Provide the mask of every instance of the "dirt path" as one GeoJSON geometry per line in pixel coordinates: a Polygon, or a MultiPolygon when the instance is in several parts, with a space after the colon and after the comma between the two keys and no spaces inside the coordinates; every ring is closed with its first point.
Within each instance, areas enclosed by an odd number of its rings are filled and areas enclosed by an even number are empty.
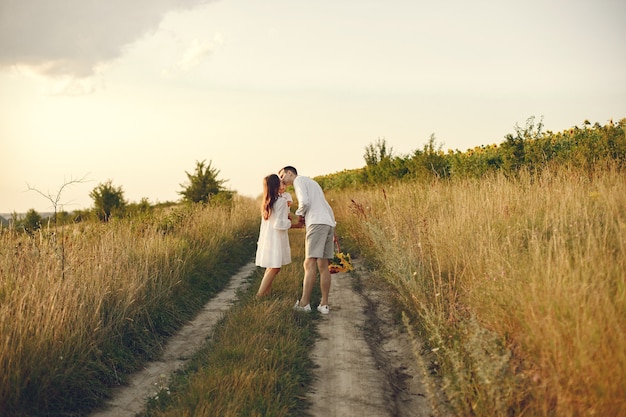
{"type": "Polygon", "coordinates": [[[312,355],[316,365],[316,379],[308,399],[312,402],[311,416],[352,416],[367,417],[398,416],[433,416],[425,384],[421,381],[423,373],[412,352],[412,343],[406,335],[398,330],[398,325],[394,322],[390,303],[383,290],[377,286],[372,277],[355,262],[359,275],[359,292],[354,289],[356,279],[348,274],[334,274],[329,299],[331,308],[330,315],[322,316],[318,328],[320,338],[313,347],[312,355]]]}
{"type": "Polygon", "coordinates": [[[144,411],[149,397],[154,396],[158,386],[166,386],[170,376],[173,372],[184,366],[187,361],[202,345],[211,333],[219,320],[236,299],[237,290],[245,288],[248,283],[247,279],[256,268],[254,263],[249,263],[240,269],[232,278],[228,286],[215,297],[208,302],[194,320],[187,324],[175,335],[171,337],[164,348],[164,353],[159,361],[150,362],[143,370],[132,375],[128,385],[118,387],[113,391],[111,400],[106,403],[104,409],[91,414],[91,417],[133,417],[138,413],[144,411]]]}
{"type": "MultiPolygon", "coordinates": [[[[334,274],[330,295],[331,311],[327,316],[320,315],[318,327],[320,337],[312,348],[312,357],[316,364],[315,379],[308,398],[312,404],[310,416],[339,417],[381,417],[385,416],[402,417],[415,416],[420,417],[433,416],[426,388],[422,381],[423,373],[413,355],[414,347],[406,334],[399,331],[388,298],[375,279],[356,262],[359,278],[346,274],[334,274]],[[355,290],[356,280],[360,281],[359,290],[355,290]]],[[[161,360],[149,363],[144,369],[131,377],[128,385],[116,388],[103,409],[92,413],[89,417],[132,417],[145,410],[147,399],[155,395],[158,386],[166,386],[172,373],[182,367],[212,332],[215,325],[236,299],[237,289],[244,289],[255,266],[251,262],[233,276],[228,287],[206,305],[200,314],[168,341],[161,360]]]]}

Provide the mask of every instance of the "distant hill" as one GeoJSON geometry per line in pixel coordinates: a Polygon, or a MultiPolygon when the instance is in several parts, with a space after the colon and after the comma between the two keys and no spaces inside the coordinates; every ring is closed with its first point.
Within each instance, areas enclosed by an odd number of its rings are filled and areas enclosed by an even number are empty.
{"type": "Polygon", "coordinates": [[[0,224],[3,226],[8,226],[8,220],[3,216],[5,215],[0,215],[0,224]]]}

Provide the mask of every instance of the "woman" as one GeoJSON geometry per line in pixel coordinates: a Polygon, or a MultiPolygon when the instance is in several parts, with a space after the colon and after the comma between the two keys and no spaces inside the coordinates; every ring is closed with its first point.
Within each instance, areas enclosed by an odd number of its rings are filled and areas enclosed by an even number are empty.
{"type": "MultiPolygon", "coordinates": [[[[286,184],[282,181],[280,181],[279,195],[282,197],[286,199],[288,208],[290,208],[293,202],[293,198],[289,192],[286,192],[286,184]]],[[[290,218],[291,220],[291,216],[289,216],[290,218]]]]}
{"type": "Polygon", "coordinates": [[[279,193],[281,182],[277,174],[272,174],[265,177],[263,183],[264,188],[261,209],[262,218],[256,255],[256,265],[266,269],[256,296],[260,297],[270,295],[272,283],[282,266],[291,263],[291,257],[288,230],[291,226],[291,221],[288,216],[289,211],[286,199],[281,197],[279,193]]]}

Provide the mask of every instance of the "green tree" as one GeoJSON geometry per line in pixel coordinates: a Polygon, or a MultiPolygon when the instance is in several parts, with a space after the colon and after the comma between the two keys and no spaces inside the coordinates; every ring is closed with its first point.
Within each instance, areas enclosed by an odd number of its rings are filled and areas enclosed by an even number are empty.
{"type": "Polygon", "coordinates": [[[515,126],[516,135],[508,134],[505,137],[505,142],[501,145],[502,159],[502,167],[507,174],[519,172],[520,168],[528,163],[530,156],[527,156],[529,145],[532,141],[540,140],[543,135],[543,121],[541,120],[535,125],[535,117],[532,116],[527,119],[525,128],[521,128],[517,123],[515,126]]]}
{"type": "Polygon", "coordinates": [[[109,180],[105,183],[101,183],[91,191],[90,196],[94,202],[94,210],[99,219],[103,221],[108,221],[112,215],[119,215],[123,214],[126,203],[123,195],[123,191],[121,187],[114,187],[111,180],[109,180]]]}
{"type": "Polygon", "coordinates": [[[24,228],[25,231],[30,234],[35,231],[41,228],[42,218],[40,214],[36,210],[31,208],[27,212],[24,218],[20,220],[19,225],[24,228]]]}
{"type": "Polygon", "coordinates": [[[390,148],[388,150],[385,138],[378,138],[377,142],[372,144],[372,143],[365,147],[365,151],[364,158],[367,166],[374,166],[386,160],[390,160],[392,158],[393,150],[394,149],[390,148]]]}
{"type": "Polygon", "coordinates": [[[434,132],[424,146],[422,150],[416,150],[407,162],[410,168],[411,177],[424,179],[434,176],[440,178],[446,178],[450,176],[450,163],[442,152],[443,144],[437,144],[434,132]]]}
{"type": "Polygon", "coordinates": [[[212,197],[225,190],[223,185],[227,180],[219,180],[217,177],[220,171],[212,167],[211,160],[205,167],[205,161],[200,162],[196,160],[196,168],[194,174],[190,174],[189,172],[185,172],[189,180],[189,184],[179,184],[184,189],[178,193],[183,196],[183,201],[195,203],[209,203],[212,197]]]}
{"type": "Polygon", "coordinates": [[[364,183],[374,184],[379,183],[385,183],[391,180],[397,179],[404,175],[406,171],[402,158],[393,157],[393,149],[387,146],[386,140],[379,138],[376,143],[368,145],[365,149],[364,157],[366,164],[365,170],[362,175],[364,183]]]}

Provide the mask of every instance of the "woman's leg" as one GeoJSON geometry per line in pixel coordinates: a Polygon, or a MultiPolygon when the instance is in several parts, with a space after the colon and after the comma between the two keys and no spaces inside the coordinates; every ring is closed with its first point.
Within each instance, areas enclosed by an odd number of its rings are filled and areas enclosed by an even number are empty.
{"type": "Polygon", "coordinates": [[[279,273],[281,268],[266,268],[264,275],[257,293],[257,297],[260,297],[269,295],[271,291],[271,287],[275,276],[279,273]]]}

